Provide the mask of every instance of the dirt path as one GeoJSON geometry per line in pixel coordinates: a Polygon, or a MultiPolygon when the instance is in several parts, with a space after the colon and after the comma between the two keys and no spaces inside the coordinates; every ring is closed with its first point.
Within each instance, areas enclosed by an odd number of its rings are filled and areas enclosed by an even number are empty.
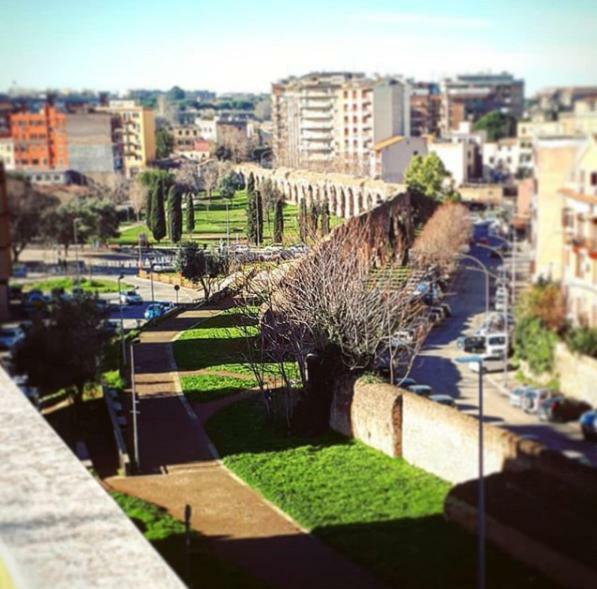
{"type": "Polygon", "coordinates": [[[180,393],[172,351],[171,342],[177,333],[221,312],[222,308],[203,308],[184,312],[143,333],[135,351],[136,383],[140,401],[140,461],[144,476],[108,478],[106,482],[113,489],[136,496],[164,507],[177,518],[183,519],[185,503],[192,506],[192,527],[207,537],[215,552],[245,569],[257,579],[279,589],[383,589],[382,583],[299,527],[231,473],[215,457],[215,452],[203,427],[206,420],[218,410],[250,392],[191,407],[180,393]]]}

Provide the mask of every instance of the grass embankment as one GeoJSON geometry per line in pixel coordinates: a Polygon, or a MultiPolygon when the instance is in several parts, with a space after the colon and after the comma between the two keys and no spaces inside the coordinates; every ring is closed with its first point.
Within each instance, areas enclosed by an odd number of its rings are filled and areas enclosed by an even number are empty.
{"type": "MultiPolygon", "coordinates": [[[[227,238],[227,222],[229,222],[230,238],[234,241],[239,240],[244,242],[246,235],[246,216],[247,196],[245,189],[236,192],[234,197],[228,202],[228,213],[226,209],[227,199],[222,198],[218,193],[214,193],[210,200],[204,195],[200,198],[195,200],[195,226],[192,236],[185,232],[183,240],[191,239],[207,245],[216,245],[227,238]]],[[[298,207],[289,203],[284,203],[283,211],[284,217],[284,241],[290,243],[299,243],[298,207]]],[[[121,230],[121,235],[113,242],[121,244],[137,244],[140,233],[145,233],[150,243],[155,243],[146,225],[135,225],[121,230]]],[[[264,213],[263,231],[265,245],[273,242],[274,212],[264,213]]],[[[342,223],[338,217],[330,216],[330,223],[332,227],[342,223]]],[[[162,244],[168,243],[167,239],[163,240],[162,244]]]]}
{"type": "MultiPolygon", "coordinates": [[[[80,278],[78,282],[72,277],[64,277],[62,278],[52,278],[30,283],[23,284],[23,292],[27,292],[31,290],[40,290],[43,292],[49,292],[53,289],[63,289],[67,292],[71,291],[76,286],[86,292],[95,293],[109,293],[118,292],[118,282],[106,279],[94,279],[80,278]]],[[[122,282],[121,289],[133,288],[129,285],[122,282]]]]}
{"type": "MultiPolygon", "coordinates": [[[[207,423],[207,431],[223,458],[225,465],[297,521],[354,561],[358,562],[396,587],[421,589],[475,586],[476,556],[476,539],[455,526],[446,522],[442,515],[444,500],[450,488],[449,484],[399,459],[393,459],[360,443],[331,434],[309,439],[290,438],[283,429],[277,430],[267,423],[262,409],[256,399],[247,399],[222,410],[207,423]]],[[[487,586],[497,588],[542,587],[551,586],[522,566],[488,546],[487,586]]]]}
{"type": "MultiPolygon", "coordinates": [[[[257,332],[256,328],[247,324],[251,318],[234,309],[230,309],[207,319],[194,328],[186,331],[174,344],[174,354],[179,371],[202,371],[198,374],[182,374],[180,378],[183,391],[192,401],[206,402],[244,390],[254,388],[258,385],[247,359],[248,346],[257,332]]],[[[269,380],[273,383],[279,380],[278,365],[266,362],[263,366],[269,380]]],[[[289,362],[285,368],[293,375],[297,368],[289,362]]]]}
{"type": "Polygon", "coordinates": [[[185,542],[184,524],[170,516],[166,511],[148,502],[120,493],[113,493],[112,496],[124,512],[137,526],[173,570],[191,587],[208,587],[216,589],[231,589],[240,587],[248,589],[265,589],[265,586],[232,565],[220,559],[208,548],[203,537],[192,531],[191,540],[190,579],[186,579],[185,542]]]}

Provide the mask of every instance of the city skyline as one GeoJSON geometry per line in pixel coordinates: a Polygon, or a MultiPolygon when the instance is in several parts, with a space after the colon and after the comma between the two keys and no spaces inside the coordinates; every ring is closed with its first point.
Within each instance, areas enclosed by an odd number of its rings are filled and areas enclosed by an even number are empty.
{"type": "Polygon", "coordinates": [[[595,84],[592,66],[597,60],[597,47],[592,34],[597,24],[597,6],[589,1],[553,2],[548,7],[534,0],[521,5],[508,0],[495,7],[464,1],[447,6],[437,0],[427,3],[423,10],[404,2],[329,2],[324,6],[308,0],[299,6],[285,2],[258,6],[227,0],[216,5],[201,1],[173,0],[166,9],[156,4],[119,3],[108,0],[100,11],[68,0],[51,7],[36,0],[29,0],[6,8],[0,31],[0,49],[7,58],[0,73],[0,90],[16,87],[92,89],[120,92],[135,88],[166,89],[174,85],[189,88],[208,88],[220,92],[269,92],[271,82],[290,75],[300,75],[315,70],[351,70],[435,80],[462,72],[508,72],[525,79],[528,96],[544,86],[595,84]],[[19,23],[27,23],[27,35],[23,36],[19,23]]]}

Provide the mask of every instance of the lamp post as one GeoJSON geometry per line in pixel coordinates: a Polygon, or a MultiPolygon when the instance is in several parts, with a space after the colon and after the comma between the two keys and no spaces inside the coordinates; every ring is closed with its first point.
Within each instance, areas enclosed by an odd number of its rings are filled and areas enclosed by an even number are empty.
{"type": "Polygon", "coordinates": [[[509,303],[509,295],[507,285],[505,261],[502,254],[495,248],[482,244],[477,244],[481,247],[491,251],[498,255],[500,259],[503,271],[503,275],[504,285],[506,289],[506,294],[503,315],[504,313],[504,328],[505,340],[504,363],[504,387],[507,391],[508,385],[508,363],[509,341],[509,325],[508,321],[509,303]]]}
{"type": "Polygon", "coordinates": [[[78,246],[77,223],[80,219],[77,217],[73,217],[73,237],[75,249],[75,263],[76,281],[76,285],[80,284],[79,283],[79,267],[78,246]]]}
{"type": "Polygon", "coordinates": [[[176,300],[176,306],[178,306],[179,300],[179,294],[180,286],[178,285],[174,285],[175,294],[176,300]]]}
{"type": "Polygon", "coordinates": [[[123,312],[121,292],[121,281],[124,277],[124,275],[120,274],[117,280],[118,288],[119,307],[120,317],[120,335],[122,355],[123,367],[126,362],[126,353],[124,337],[123,316],[123,312]]]}
{"type": "Polygon", "coordinates": [[[483,403],[483,374],[484,370],[483,357],[476,355],[471,355],[454,358],[456,362],[461,364],[476,363],[479,371],[478,386],[479,409],[478,428],[478,486],[477,509],[478,554],[477,585],[478,589],[485,589],[485,496],[484,473],[484,461],[483,457],[484,447],[484,425],[483,420],[484,416],[483,403]]]}
{"type": "Polygon", "coordinates": [[[154,262],[150,262],[150,278],[151,292],[151,296],[152,304],[155,303],[154,288],[153,274],[154,268],[154,262]]]}
{"type": "Polygon", "coordinates": [[[138,430],[138,422],[137,418],[138,412],[137,406],[138,404],[138,400],[136,391],[135,374],[134,351],[134,344],[139,342],[138,338],[130,342],[130,354],[131,376],[132,402],[133,430],[134,457],[137,471],[141,470],[140,469],[139,445],[138,430]]]}
{"type": "Polygon", "coordinates": [[[490,273],[486,265],[476,258],[468,254],[459,254],[459,257],[472,261],[478,265],[481,270],[485,275],[485,313],[487,314],[489,311],[489,285],[490,273]]]}

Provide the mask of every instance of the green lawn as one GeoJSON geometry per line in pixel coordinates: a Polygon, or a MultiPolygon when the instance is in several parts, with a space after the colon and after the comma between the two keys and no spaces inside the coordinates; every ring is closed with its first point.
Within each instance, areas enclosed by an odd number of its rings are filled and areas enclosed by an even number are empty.
{"type": "MultiPolygon", "coordinates": [[[[34,289],[40,290],[44,292],[49,292],[55,288],[61,288],[67,291],[71,291],[76,282],[74,278],[69,277],[63,278],[53,278],[31,283],[27,283],[23,285],[23,291],[27,292],[34,289]]],[[[78,286],[87,292],[94,293],[109,293],[118,291],[118,282],[105,279],[94,279],[90,280],[82,277],[79,281],[78,286]]],[[[124,289],[131,287],[123,282],[121,288],[124,289]]]]}
{"type": "MultiPolygon", "coordinates": [[[[179,370],[184,371],[202,370],[206,372],[199,375],[181,375],[181,385],[184,393],[194,401],[205,402],[258,386],[251,368],[247,361],[247,354],[251,337],[257,335],[257,329],[250,325],[242,326],[249,318],[237,310],[231,309],[203,321],[195,328],[185,331],[179,339],[174,342],[174,354],[179,370]],[[223,372],[227,375],[218,374],[223,372]]],[[[270,379],[279,381],[279,367],[273,363],[264,363],[263,367],[270,379]]],[[[287,362],[285,366],[286,371],[298,379],[298,370],[295,363],[287,362]]]]}
{"type": "MultiPolygon", "coordinates": [[[[245,241],[247,195],[245,190],[238,191],[228,205],[228,213],[226,209],[226,200],[216,193],[209,199],[205,196],[195,200],[195,227],[192,237],[185,233],[183,239],[187,240],[191,237],[198,242],[208,244],[218,244],[220,239],[224,240],[227,236],[227,219],[230,226],[230,235],[233,240],[245,241]]],[[[284,240],[289,243],[295,243],[299,241],[298,215],[298,207],[292,204],[284,203],[284,240]]],[[[145,233],[148,237],[149,241],[153,243],[153,239],[145,224],[121,228],[121,236],[113,242],[121,244],[137,244],[140,233],[145,233]]],[[[272,243],[274,213],[264,214],[264,243],[272,243]]],[[[342,223],[338,217],[330,216],[330,223],[332,227],[342,223]]]]}
{"type": "Polygon", "coordinates": [[[216,589],[235,589],[240,587],[248,589],[265,589],[264,585],[239,569],[217,557],[207,546],[203,537],[196,533],[192,533],[191,547],[190,584],[186,576],[184,524],[172,517],[164,510],[148,502],[120,493],[113,493],[112,496],[129,518],[133,521],[173,570],[192,588],[210,587],[216,589]]]}
{"type": "MultiPolygon", "coordinates": [[[[332,433],[315,438],[295,439],[266,423],[263,409],[256,399],[247,399],[222,410],[207,423],[207,431],[222,456],[226,466],[294,519],[350,558],[376,573],[395,587],[424,589],[475,587],[476,539],[443,519],[443,502],[450,488],[448,483],[399,459],[393,459],[358,442],[348,440],[332,433]]],[[[547,587],[551,586],[524,567],[488,547],[487,586],[493,588],[547,587]]]]}

